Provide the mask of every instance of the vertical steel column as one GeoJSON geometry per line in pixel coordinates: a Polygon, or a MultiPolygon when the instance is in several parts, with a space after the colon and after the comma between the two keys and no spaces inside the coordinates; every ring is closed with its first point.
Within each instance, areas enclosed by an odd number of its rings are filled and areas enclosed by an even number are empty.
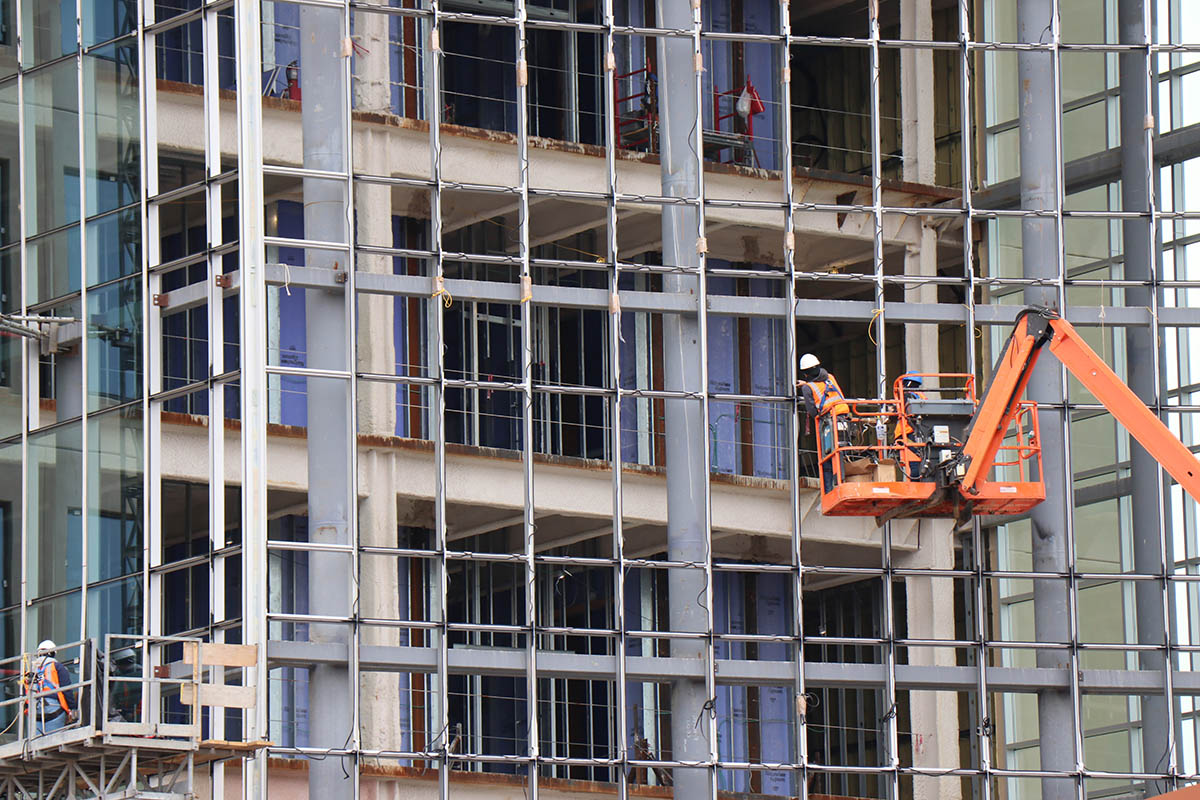
{"type": "Polygon", "coordinates": [[[428,56],[424,63],[425,112],[429,125],[431,191],[430,196],[431,217],[429,249],[432,253],[433,290],[427,311],[428,369],[437,382],[432,387],[428,417],[434,444],[435,478],[434,511],[434,547],[438,554],[434,590],[430,592],[429,620],[438,622],[438,627],[429,631],[436,638],[437,662],[433,707],[428,713],[427,737],[424,750],[439,753],[438,792],[439,800],[449,800],[448,632],[445,599],[448,595],[446,489],[447,480],[445,415],[446,403],[444,289],[445,262],[443,249],[441,147],[442,98],[441,91],[440,0],[429,0],[429,37],[428,56]]]}
{"type": "Polygon", "coordinates": [[[346,539],[351,548],[350,563],[344,565],[352,577],[348,611],[353,623],[347,634],[349,641],[347,667],[349,680],[345,688],[350,697],[349,738],[341,745],[355,754],[348,772],[352,786],[351,800],[361,798],[362,704],[363,694],[359,689],[361,672],[360,665],[363,630],[359,623],[361,612],[362,563],[361,558],[361,525],[359,521],[359,468],[357,444],[359,400],[357,376],[359,345],[357,319],[356,205],[353,180],[355,170],[352,125],[355,100],[352,93],[354,63],[347,51],[354,48],[349,38],[352,27],[351,7],[347,5],[340,10],[342,31],[346,37],[343,42],[338,74],[342,88],[342,105],[338,110],[345,142],[342,165],[346,177],[343,213],[347,242],[345,297],[343,320],[347,330],[343,341],[345,369],[349,374],[344,388],[346,452],[346,539]]]}
{"type": "MultiPolygon", "coordinates": [[[[341,9],[303,5],[300,9],[300,70],[304,168],[334,173],[346,172],[345,89],[341,9]]],[[[307,378],[308,534],[310,543],[349,546],[349,466],[351,442],[347,422],[349,416],[347,382],[328,378],[307,378]]],[[[322,749],[343,749],[352,737],[350,679],[346,665],[313,667],[309,684],[310,746],[322,749]]],[[[345,291],[311,289],[305,292],[307,368],[337,371],[346,370],[347,306],[345,291]]],[[[350,560],[346,553],[315,550],[309,553],[309,607],[313,615],[343,618],[350,615],[350,560]]],[[[305,178],[303,182],[305,239],[329,242],[346,242],[346,184],[336,179],[305,178]]],[[[309,762],[309,796],[321,798],[347,795],[342,759],[328,758],[309,762]]],[[[330,250],[307,250],[304,263],[311,268],[346,269],[346,255],[330,250]]],[[[349,629],[342,624],[310,625],[310,637],[316,641],[350,644],[349,629]]]]}
{"type": "MultiPolygon", "coordinates": [[[[686,392],[696,397],[665,400],[665,423],[669,561],[707,564],[709,546],[707,526],[707,439],[702,404],[701,330],[698,314],[663,314],[664,383],[667,391],[686,392]]],[[[676,34],[659,37],[659,94],[662,194],[672,198],[699,198],[701,159],[698,119],[697,60],[693,42],[676,34]]],[[[663,265],[681,270],[663,275],[663,291],[700,297],[699,208],[689,204],[665,204],[662,209],[663,265]]],[[[709,759],[705,682],[692,679],[676,679],[671,682],[672,760],[701,763],[709,759]]],[[[702,634],[709,632],[702,600],[708,590],[706,572],[692,568],[669,569],[669,615],[671,632],[702,634]]],[[[710,795],[708,773],[703,768],[674,768],[674,795],[681,800],[694,800],[710,795]]],[[[693,28],[693,8],[681,0],[657,0],[658,27],[678,31],[693,28]]],[[[705,643],[698,638],[671,640],[671,656],[701,660],[705,652],[705,643]]]]}
{"type": "MultiPolygon", "coordinates": [[[[794,761],[799,768],[792,772],[791,794],[801,800],[807,800],[809,771],[807,739],[807,693],[805,669],[803,606],[803,582],[801,484],[799,457],[800,410],[799,397],[786,410],[787,473],[789,481],[791,581],[792,621],[795,652],[793,741],[790,746],[794,761]]],[[[791,25],[789,0],[780,0],[778,7],[780,40],[782,163],[782,184],[784,204],[784,268],[787,275],[785,293],[788,311],[785,320],[785,378],[789,393],[795,395],[798,377],[797,324],[794,313],[796,298],[795,182],[794,177],[791,105],[792,96],[791,69],[791,25]]]]}
{"type": "Polygon", "coordinates": [[[604,67],[602,79],[604,108],[606,187],[606,259],[611,263],[608,343],[610,370],[613,392],[610,419],[611,463],[613,476],[612,491],[612,559],[614,563],[614,628],[617,633],[614,643],[615,678],[613,691],[617,798],[627,800],[629,793],[628,780],[629,738],[627,712],[626,660],[628,627],[625,615],[625,568],[623,514],[623,482],[621,362],[621,316],[619,288],[621,274],[617,231],[618,217],[616,199],[618,191],[616,168],[616,93],[613,79],[616,73],[614,0],[603,0],[602,8],[604,67]]]}
{"type": "MultiPolygon", "coordinates": [[[[523,483],[523,519],[522,530],[524,573],[524,592],[526,635],[526,706],[527,772],[530,792],[534,800],[539,797],[538,764],[540,745],[537,658],[538,649],[535,544],[535,507],[533,462],[534,446],[534,406],[533,375],[535,332],[538,317],[531,299],[532,281],[530,266],[529,140],[529,76],[526,32],[527,10],[525,0],[515,0],[515,9],[518,172],[518,241],[522,290],[520,303],[521,331],[521,428],[523,483]]],[[[556,737],[551,737],[552,747],[558,744],[556,737]]],[[[569,73],[565,79],[573,81],[576,77],[569,73]]],[[[548,407],[545,416],[548,423],[550,416],[548,407]]],[[[545,442],[551,441],[547,432],[545,442]]]]}
{"type": "MultiPolygon", "coordinates": [[[[38,386],[40,366],[38,345],[30,339],[21,348],[21,388],[23,401],[21,418],[21,477],[20,496],[24,506],[31,487],[30,473],[38,468],[29,461],[29,431],[34,425],[40,410],[38,386]]],[[[21,176],[17,190],[17,207],[19,250],[21,269],[18,277],[19,295],[17,304],[23,314],[28,313],[27,305],[30,294],[30,272],[28,265],[27,219],[28,207],[23,170],[28,158],[26,131],[24,75],[17,71],[17,171],[21,176]]],[[[15,527],[20,539],[20,646],[23,652],[30,641],[29,619],[30,531],[34,528],[28,512],[20,514],[15,527]]],[[[19,9],[15,16],[16,56],[18,65],[24,63],[25,42],[23,24],[24,12],[19,9]]],[[[17,735],[25,735],[25,722],[18,722],[17,735]]]]}
{"type": "MultiPolygon", "coordinates": [[[[883,399],[887,394],[886,334],[883,231],[881,99],[881,32],[878,0],[871,0],[868,5],[870,57],[871,151],[874,293],[875,309],[867,330],[874,326],[876,345],[876,396],[883,399]]],[[[887,771],[886,780],[880,775],[880,783],[885,796],[894,799],[900,796],[899,773],[899,735],[897,719],[895,623],[893,594],[894,588],[892,541],[892,524],[888,522],[882,526],[881,559],[883,583],[881,617],[885,678],[883,690],[883,716],[879,719],[881,746],[878,763],[887,771]]],[[[881,422],[876,425],[877,444],[884,444],[886,437],[885,425],[881,422]]]]}
{"type": "MultiPolygon", "coordinates": [[[[208,437],[209,475],[208,512],[210,563],[209,575],[210,617],[210,635],[215,643],[226,642],[226,630],[222,624],[227,618],[226,575],[228,556],[218,554],[226,548],[225,459],[225,383],[208,386],[208,437]]],[[[217,377],[225,372],[224,289],[215,282],[222,270],[223,258],[210,250],[224,243],[223,225],[222,184],[211,182],[206,191],[206,225],[209,253],[207,259],[208,308],[207,321],[209,374],[217,377]]],[[[219,13],[206,8],[202,21],[204,92],[204,144],[206,177],[212,182],[222,172],[219,91],[219,13]]],[[[210,767],[212,800],[223,800],[226,768],[224,761],[216,761],[210,767]]],[[[153,352],[160,354],[161,310],[151,307],[150,312],[158,323],[154,328],[147,326],[147,336],[153,352]]],[[[154,407],[155,435],[146,451],[156,459],[161,439],[161,402],[154,407]]],[[[217,740],[226,738],[225,714],[210,715],[210,735],[217,740]]],[[[146,563],[159,564],[161,557],[161,534],[160,530],[155,533],[158,543],[154,560],[146,563]]],[[[158,264],[158,228],[155,224],[153,237],[156,255],[147,263],[158,264]]],[[[162,514],[153,513],[145,530],[151,531],[162,514]]],[[[146,632],[152,635],[162,635],[161,623],[146,632]]],[[[148,504],[152,512],[158,509],[162,494],[158,491],[156,503],[148,504]]],[[[224,671],[214,672],[216,682],[225,683],[224,671]]],[[[156,55],[153,46],[146,46],[147,58],[156,55]]],[[[159,354],[155,374],[161,375],[161,358],[159,354]]],[[[145,148],[156,160],[157,148],[145,148]]],[[[160,592],[163,581],[158,577],[156,584],[160,592]]],[[[151,479],[157,483],[159,478],[156,473],[151,479]]],[[[148,136],[142,141],[156,141],[148,136]]],[[[151,603],[153,609],[161,604],[151,603]]]]}
{"type": "MultiPolygon", "coordinates": [[[[1018,41],[1042,47],[1019,52],[1020,111],[1019,124],[1021,209],[1044,214],[1022,218],[1023,277],[1043,281],[1024,290],[1026,303],[1062,309],[1060,290],[1062,261],[1058,243],[1058,208],[1056,136],[1058,111],[1052,43],[1056,23],[1054,0],[1020,0],[1017,9],[1018,41]]],[[[1068,565],[1066,519],[1069,508],[1065,456],[1063,370],[1053,359],[1040,359],[1027,388],[1030,397],[1040,404],[1039,414],[1046,500],[1031,511],[1033,570],[1062,576],[1068,565]]],[[[1069,773],[1075,766],[1072,738],[1062,733],[1073,729],[1074,717],[1070,690],[1045,689],[1038,694],[1041,769],[1069,773]]],[[[1034,595],[1035,632],[1038,642],[1070,642],[1068,585],[1060,577],[1035,580],[1034,595]]],[[[1037,652],[1037,667],[1069,670],[1071,661],[1068,649],[1044,649],[1037,652]]],[[[1070,784],[1063,779],[1042,778],[1043,800],[1065,800],[1075,795],[1070,784]]]]}
{"type": "MultiPolygon", "coordinates": [[[[248,741],[267,737],[266,600],[266,534],[267,512],[266,469],[266,301],[262,158],[262,108],[258,89],[262,79],[260,2],[256,0],[236,0],[234,8],[238,91],[237,98],[239,196],[241,211],[239,222],[241,382],[242,445],[242,528],[243,642],[258,646],[256,667],[246,675],[246,684],[256,686],[256,705],[247,715],[245,737],[248,741]]],[[[247,800],[266,800],[267,751],[262,750],[246,760],[243,787],[247,800]]]]}
{"type": "MultiPolygon", "coordinates": [[[[88,630],[88,555],[90,550],[89,539],[89,510],[96,506],[98,515],[99,498],[94,494],[97,481],[90,479],[90,451],[88,410],[89,348],[88,336],[89,303],[87,259],[81,256],[88,252],[88,232],[86,222],[88,205],[87,190],[87,139],[84,82],[82,10],[80,0],[75,1],[76,78],[78,138],[79,201],[80,281],[79,311],[81,320],[78,350],[78,375],[74,399],[79,403],[77,414],[81,415],[79,465],[82,511],[80,572],[83,588],[80,598],[80,618],[79,639],[85,638],[88,630]]],[[[60,394],[56,385],[56,395],[60,394]]]]}
{"type": "MultiPolygon", "coordinates": [[[[960,119],[963,221],[963,250],[967,319],[964,348],[968,374],[977,375],[976,351],[975,298],[976,275],[973,230],[975,217],[972,196],[975,151],[971,139],[973,98],[971,90],[971,7],[968,0],[959,0],[958,18],[960,101],[961,106],[960,119]]],[[[971,570],[974,630],[970,631],[978,644],[973,651],[977,673],[975,715],[970,721],[976,726],[978,764],[970,764],[981,772],[973,787],[978,800],[992,800],[992,778],[993,726],[991,721],[987,672],[987,624],[984,614],[986,603],[984,537],[979,517],[972,520],[970,544],[971,562],[964,561],[964,569],[971,570]]],[[[964,550],[968,549],[964,538],[964,550]]]]}
{"type": "MultiPolygon", "coordinates": [[[[1121,178],[1122,211],[1145,215],[1122,220],[1124,279],[1142,281],[1146,284],[1125,289],[1126,306],[1151,308],[1155,277],[1153,220],[1151,216],[1153,176],[1150,165],[1151,136],[1154,128],[1147,84],[1149,12],[1145,0],[1118,0],[1119,43],[1143,48],[1119,54],[1121,178]]],[[[1165,575],[1164,550],[1169,552],[1166,519],[1159,516],[1163,490],[1160,467],[1139,443],[1130,438],[1131,530],[1135,573],[1165,575]]],[[[1129,386],[1147,404],[1155,408],[1159,389],[1159,364],[1154,329],[1132,326],[1125,329],[1129,386]]],[[[1141,701],[1143,773],[1163,772],[1172,751],[1172,724],[1165,694],[1144,695],[1141,701]]],[[[1166,625],[1162,581],[1138,581],[1134,585],[1138,644],[1166,647],[1166,625]]],[[[1165,651],[1141,651],[1140,669],[1164,672],[1165,651]]],[[[1160,793],[1150,785],[1147,795],[1160,793]]]]}
{"type": "MultiPolygon", "coordinates": [[[[161,466],[161,403],[149,400],[162,389],[162,310],[149,302],[161,285],[161,276],[150,276],[147,266],[160,263],[159,207],[148,200],[159,192],[157,148],[145,144],[157,141],[157,102],[156,89],[147,76],[157,74],[157,43],[155,34],[146,32],[146,27],[154,22],[155,9],[151,4],[137,15],[138,69],[141,149],[140,238],[143,256],[141,275],[143,327],[142,355],[144,368],[142,411],[143,415],[143,474],[142,543],[143,599],[142,634],[155,637],[162,634],[162,604],[149,599],[161,597],[163,576],[154,574],[151,568],[162,563],[161,466]]],[[[214,720],[212,738],[224,738],[224,727],[214,720]]],[[[224,800],[214,783],[213,800],[224,800]]],[[[205,93],[206,116],[210,104],[205,93]]]]}

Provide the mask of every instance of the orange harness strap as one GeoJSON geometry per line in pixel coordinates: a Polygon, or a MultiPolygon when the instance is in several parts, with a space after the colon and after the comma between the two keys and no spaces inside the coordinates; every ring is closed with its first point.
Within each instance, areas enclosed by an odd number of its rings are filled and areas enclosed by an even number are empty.
{"type": "MultiPolygon", "coordinates": [[[[48,677],[52,680],[54,687],[58,688],[61,687],[61,681],[58,672],[56,662],[52,661],[48,664],[51,673],[48,677]]],[[[61,707],[63,711],[69,713],[70,709],[64,694],[61,690],[56,693],[61,707]]]]}

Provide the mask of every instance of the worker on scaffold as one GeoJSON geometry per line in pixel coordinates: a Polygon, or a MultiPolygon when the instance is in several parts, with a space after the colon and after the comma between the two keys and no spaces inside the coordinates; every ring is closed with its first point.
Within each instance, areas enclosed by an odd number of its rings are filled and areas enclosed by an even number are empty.
{"type": "Polygon", "coordinates": [[[70,673],[64,665],[56,659],[57,645],[48,639],[39,643],[32,671],[23,680],[29,700],[35,735],[40,736],[62,728],[75,719],[77,708],[76,696],[73,690],[61,688],[71,684],[70,673]]]}
{"type": "MultiPolygon", "coordinates": [[[[826,455],[832,451],[835,444],[834,429],[835,423],[843,432],[849,420],[843,416],[849,414],[849,406],[835,377],[821,366],[820,359],[808,352],[801,357],[799,367],[799,380],[796,387],[803,402],[806,420],[816,420],[821,453],[826,455]]],[[[830,460],[823,472],[823,489],[826,493],[832,489],[836,481],[834,462],[830,460]]]]}

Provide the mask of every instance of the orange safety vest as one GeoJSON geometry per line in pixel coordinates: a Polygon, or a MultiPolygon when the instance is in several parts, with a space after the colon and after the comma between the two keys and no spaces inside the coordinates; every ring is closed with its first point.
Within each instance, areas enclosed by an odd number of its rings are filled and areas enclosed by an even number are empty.
{"type": "MultiPolygon", "coordinates": [[[[899,439],[910,434],[913,430],[912,424],[908,422],[907,417],[901,417],[897,422],[895,432],[895,438],[899,439]]],[[[925,400],[925,395],[923,392],[911,390],[905,391],[905,406],[911,400],[925,400]]]]}
{"type": "MultiPolygon", "coordinates": [[[[36,670],[32,688],[35,693],[39,693],[60,688],[62,684],[57,667],[57,661],[49,659],[43,665],[36,670]]],[[[34,703],[46,706],[53,706],[52,698],[57,697],[58,703],[63,711],[69,713],[71,709],[63,692],[59,691],[52,695],[43,695],[35,699],[34,703]]]]}
{"type": "Polygon", "coordinates": [[[812,381],[806,382],[812,391],[815,404],[817,408],[818,415],[833,407],[834,413],[841,414],[849,413],[849,406],[844,400],[844,395],[833,375],[827,372],[824,381],[812,381]]]}

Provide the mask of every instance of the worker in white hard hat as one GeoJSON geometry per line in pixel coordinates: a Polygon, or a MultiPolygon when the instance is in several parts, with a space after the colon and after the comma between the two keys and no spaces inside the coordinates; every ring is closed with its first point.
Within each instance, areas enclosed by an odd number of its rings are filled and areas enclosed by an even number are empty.
{"type": "Polygon", "coordinates": [[[74,690],[61,688],[72,683],[69,670],[56,659],[57,645],[50,639],[42,641],[38,646],[31,673],[25,677],[35,734],[40,736],[64,727],[75,718],[77,706],[74,690]]]}
{"type": "MultiPolygon", "coordinates": [[[[805,353],[800,360],[797,390],[804,403],[806,419],[818,421],[818,433],[821,438],[822,451],[827,454],[833,449],[834,443],[833,433],[836,415],[848,414],[850,408],[835,377],[823,368],[819,359],[811,353],[805,353]]],[[[828,492],[833,487],[836,477],[832,469],[826,468],[823,475],[824,491],[828,492]]]]}

